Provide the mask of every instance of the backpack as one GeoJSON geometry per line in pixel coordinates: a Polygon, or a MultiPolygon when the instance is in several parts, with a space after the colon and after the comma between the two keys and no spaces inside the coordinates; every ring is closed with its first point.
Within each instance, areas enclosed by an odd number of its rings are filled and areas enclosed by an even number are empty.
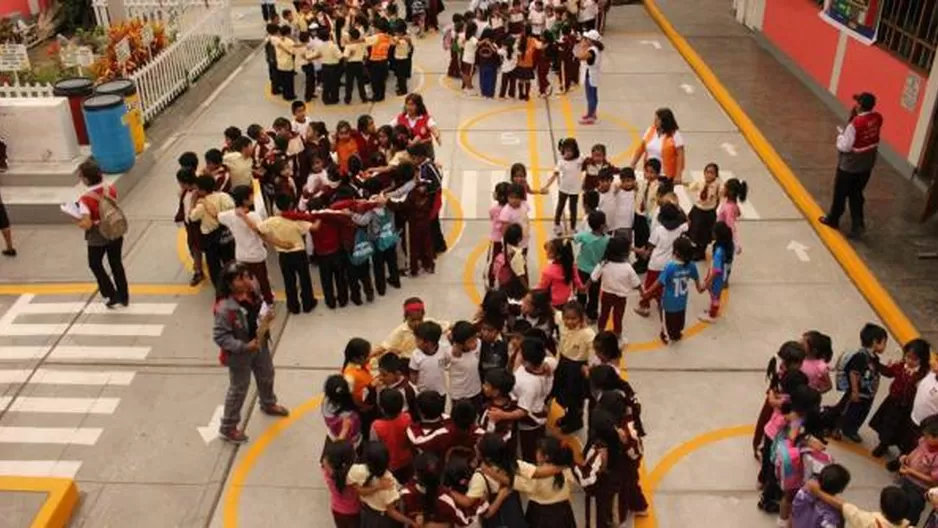
{"type": "Polygon", "coordinates": [[[493,262],[493,266],[496,283],[499,288],[504,288],[511,282],[514,277],[514,273],[511,267],[510,262],[506,255],[508,249],[506,248],[496,255],[493,262]]]}
{"type": "Polygon", "coordinates": [[[846,367],[858,353],[863,353],[862,349],[858,350],[842,352],[836,361],[835,368],[836,373],[835,382],[835,386],[838,391],[843,392],[850,390],[850,382],[846,367]]]}
{"type": "Polygon", "coordinates": [[[790,425],[782,428],[773,440],[771,447],[771,458],[777,480],[783,490],[790,490],[797,489],[803,485],[804,475],[804,468],[800,450],[793,440],[789,437],[790,425]]]}
{"type": "Polygon", "coordinates": [[[452,27],[445,29],[442,38],[442,43],[443,49],[448,51],[451,50],[454,42],[454,31],[452,27]]]}
{"type": "Polygon", "coordinates": [[[378,225],[375,237],[375,245],[377,250],[382,252],[388,250],[396,245],[399,241],[399,236],[395,228],[392,216],[387,211],[375,215],[378,225]]]}
{"type": "Polygon", "coordinates": [[[94,192],[90,193],[91,198],[98,202],[99,221],[97,225],[99,232],[104,239],[108,241],[117,240],[126,234],[128,230],[128,222],[125,214],[118,205],[115,199],[111,197],[109,193],[110,187],[106,185],[102,187],[102,195],[94,192]]]}
{"type": "Polygon", "coordinates": [[[358,228],[356,231],[353,248],[350,257],[351,264],[356,266],[364,264],[370,259],[374,252],[374,246],[370,240],[365,229],[358,228]]]}

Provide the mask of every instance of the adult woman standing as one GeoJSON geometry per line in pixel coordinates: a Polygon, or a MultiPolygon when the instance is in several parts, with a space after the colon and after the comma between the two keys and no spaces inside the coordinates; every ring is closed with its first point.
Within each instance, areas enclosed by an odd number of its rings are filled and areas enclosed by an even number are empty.
{"type": "Polygon", "coordinates": [[[685,166],[685,144],[673,113],[669,108],[659,108],[655,113],[654,125],[648,128],[643,137],[641,144],[633,156],[630,166],[634,169],[643,156],[647,159],[657,159],[661,162],[662,168],[661,176],[670,180],[675,184],[681,184],[683,180],[683,173],[685,166]]]}
{"type": "Polygon", "coordinates": [[[411,145],[424,144],[428,146],[430,159],[436,159],[433,145],[434,139],[437,145],[441,145],[441,135],[433,118],[429,115],[421,95],[414,93],[406,95],[403,111],[390,123],[392,127],[399,125],[406,127],[412,135],[411,145]]]}
{"type": "Polygon", "coordinates": [[[248,269],[240,263],[232,262],[225,266],[220,277],[218,291],[219,300],[216,305],[213,329],[213,341],[222,349],[219,358],[223,365],[228,366],[230,383],[227,393],[219,433],[224,440],[234,443],[244,443],[249,439],[238,427],[241,416],[241,411],[249,389],[252,372],[256,383],[262,412],[274,416],[289,416],[289,411],[278,403],[273,389],[274,369],[269,347],[269,328],[274,316],[273,311],[263,309],[263,299],[255,287],[253,277],[248,269]]]}
{"type": "MultiPolygon", "coordinates": [[[[126,307],[129,302],[129,290],[122,259],[123,236],[114,236],[114,233],[106,233],[101,230],[102,204],[107,203],[104,207],[112,212],[119,213],[116,203],[117,197],[117,188],[103,181],[103,174],[96,161],[90,159],[79,165],[79,178],[88,189],[78,200],[78,209],[77,226],[84,230],[88,248],[88,264],[96,279],[100,294],[104,297],[108,308],[114,308],[118,303],[126,307]],[[113,278],[113,283],[102,262],[106,254],[113,278]]],[[[109,219],[107,232],[121,227],[111,223],[109,219]]],[[[112,215],[116,221],[118,215],[125,222],[121,213],[112,215]]],[[[126,231],[126,222],[122,228],[126,231]]]]}
{"type": "Polygon", "coordinates": [[[586,125],[592,125],[597,121],[598,93],[600,78],[601,55],[604,47],[601,41],[602,37],[597,30],[591,29],[583,35],[584,39],[578,46],[575,52],[576,57],[585,64],[583,85],[585,89],[587,104],[587,113],[581,118],[580,123],[586,125]]]}

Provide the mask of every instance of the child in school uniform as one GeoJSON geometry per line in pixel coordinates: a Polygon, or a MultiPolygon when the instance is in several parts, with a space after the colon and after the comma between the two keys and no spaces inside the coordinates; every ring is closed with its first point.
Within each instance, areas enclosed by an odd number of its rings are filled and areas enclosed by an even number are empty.
{"type": "Polygon", "coordinates": [[[326,446],[321,463],[322,474],[330,493],[330,505],[334,521],[337,528],[360,528],[360,507],[359,498],[356,490],[348,484],[348,474],[355,461],[355,449],[351,442],[335,442],[326,446]]]}
{"type": "Polygon", "coordinates": [[[704,285],[710,296],[710,307],[698,318],[702,321],[709,323],[714,323],[719,314],[721,303],[721,298],[725,284],[725,279],[729,274],[735,252],[731,229],[724,223],[717,222],[713,229],[713,235],[714,241],[712,245],[710,267],[704,285]]]}
{"type": "MultiPolygon", "coordinates": [[[[521,366],[514,371],[515,383],[512,393],[518,403],[520,418],[518,424],[519,441],[522,459],[534,462],[538,443],[545,435],[547,418],[547,401],[552,392],[553,378],[558,362],[552,357],[547,357],[545,341],[537,338],[525,338],[521,345],[521,366]]],[[[499,411],[494,416],[505,417],[506,413],[499,411]]],[[[490,417],[494,411],[490,411],[490,417]]]]}
{"type": "Polygon", "coordinates": [[[394,40],[393,66],[396,80],[396,95],[403,96],[408,93],[408,81],[412,75],[412,57],[414,49],[410,38],[407,33],[407,28],[405,22],[401,21],[393,26],[394,40]]]}
{"type": "Polygon", "coordinates": [[[573,455],[569,447],[563,445],[557,438],[548,436],[538,441],[535,464],[525,461],[518,461],[518,470],[513,487],[527,496],[528,500],[525,518],[529,526],[535,526],[539,528],[568,528],[576,525],[575,519],[570,500],[573,487],[577,482],[571,470],[573,463],[573,455]],[[547,477],[539,477],[538,472],[539,466],[549,464],[560,469],[560,473],[547,477]]]}
{"type": "Polygon", "coordinates": [[[351,104],[352,98],[352,93],[357,82],[359,96],[362,103],[368,102],[368,99],[365,88],[365,71],[364,60],[367,50],[365,43],[361,39],[361,35],[358,29],[352,27],[349,31],[350,42],[344,46],[343,54],[345,70],[345,105],[351,104]]]}
{"type": "Polygon", "coordinates": [[[575,301],[569,301],[555,317],[559,335],[558,348],[559,362],[555,371],[553,392],[555,400],[564,409],[565,415],[558,420],[557,424],[563,434],[570,434],[583,428],[583,407],[588,395],[583,379],[582,373],[587,364],[596,332],[587,323],[583,306],[575,301]]]}
{"type": "Polygon", "coordinates": [[[295,67],[294,56],[296,49],[296,44],[292,38],[293,28],[289,25],[284,25],[280,27],[279,37],[273,42],[275,47],[276,63],[280,89],[284,100],[291,102],[296,98],[294,87],[295,67]]]}
{"type": "Polygon", "coordinates": [[[277,43],[279,39],[279,26],[269,22],[266,27],[267,34],[264,45],[265,55],[265,60],[267,64],[270,87],[271,94],[275,96],[280,95],[282,91],[277,65],[277,43]]]}
{"type": "Polygon", "coordinates": [[[230,174],[224,163],[223,153],[218,149],[209,149],[204,156],[205,166],[202,172],[203,175],[212,177],[214,182],[214,190],[222,192],[228,192],[232,189],[230,174]]]}
{"type": "Polygon", "coordinates": [[[516,452],[518,444],[517,437],[517,423],[524,413],[520,411],[516,400],[512,395],[515,384],[515,379],[508,369],[496,368],[488,371],[484,379],[483,388],[483,394],[485,398],[485,407],[479,419],[479,426],[488,433],[495,433],[511,447],[512,455],[516,452]]]}
{"type": "Polygon", "coordinates": [[[418,394],[417,401],[420,417],[420,421],[411,425],[408,429],[408,439],[417,453],[424,452],[431,452],[442,458],[445,457],[451,441],[449,426],[450,419],[444,414],[446,402],[446,396],[433,390],[428,390],[418,394]]]}
{"type": "Polygon", "coordinates": [[[459,45],[459,38],[464,29],[463,20],[463,15],[455,12],[452,16],[452,24],[445,29],[443,37],[443,45],[444,49],[449,51],[450,59],[447,70],[447,77],[457,79],[461,78],[461,51],[459,45]]]}
{"type": "MultiPolygon", "coordinates": [[[[648,244],[651,232],[652,220],[657,216],[657,196],[660,183],[658,177],[661,165],[659,160],[653,158],[646,161],[644,167],[643,178],[638,184],[636,195],[635,220],[633,226],[633,248],[645,248],[648,244]]],[[[635,270],[640,273],[644,273],[648,266],[649,258],[644,252],[636,251],[635,270]]]]}
{"type": "Polygon", "coordinates": [[[615,195],[615,213],[611,219],[607,215],[607,230],[615,237],[623,237],[632,242],[636,215],[636,202],[637,198],[636,179],[634,170],[626,166],[619,173],[619,182],[615,195]]]}
{"type": "MultiPolygon", "coordinates": [[[[579,246],[579,253],[576,261],[577,271],[583,284],[589,283],[586,290],[577,292],[577,299],[580,304],[585,307],[587,318],[593,321],[599,319],[600,291],[600,281],[589,282],[591,276],[606,254],[610,237],[605,234],[607,215],[602,211],[594,211],[588,215],[587,220],[590,230],[574,234],[573,241],[579,246]]],[[[605,328],[602,323],[599,328],[605,328]]]]}
{"type": "MultiPolygon", "coordinates": [[[[591,416],[589,438],[583,452],[583,462],[573,468],[574,475],[589,497],[596,500],[596,528],[613,528],[613,500],[621,485],[620,467],[625,454],[616,428],[617,422],[611,414],[600,409],[591,416]]],[[[590,519],[589,500],[586,501],[586,518],[590,519]]]]}
{"type": "Polygon", "coordinates": [[[193,274],[189,285],[194,286],[204,281],[202,252],[200,246],[200,233],[199,222],[190,220],[189,215],[197,200],[196,173],[195,168],[183,167],[183,158],[188,154],[192,154],[191,158],[194,158],[196,167],[198,163],[198,157],[193,153],[186,153],[180,159],[181,168],[177,172],[176,178],[180,188],[179,195],[179,203],[175,217],[175,222],[182,222],[186,233],[187,247],[193,263],[193,274]]]}
{"type": "Polygon", "coordinates": [[[501,79],[499,93],[499,99],[503,100],[507,97],[514,98],[516,90],[516,82],[515,71],[517,67],[518,57],[514,38],[510,36],[503,38],[501,45],[498,48],[498,54],[500,58],[499,70],[501,75],[501,79]]]}
{"type": "Polygon", "coordinates": [[[475,95],[475,91],[472,83],[476,60],[476,53],[479,41],[477,34],[478,28],[475,22],[470,22],[466,24],[465,31],[460,37],[459,46],[461,50],[461,57],[462,89],[464,94],[471,95],[475,95]]]}
{"type": "Polygon", "coordinates": [[[417,388],[419,393],[427,391],[433,391],[443,394],[447,393],[444,368],[444,359],[446,352],[440,350],[440,341],[442,334],[442,328],[438,323],[430,321],[423,321],[414,330],[416,346],[410,357],[409,365],[411,381],[417,388]]]}
{"type": "Polygon", "coordinates": [[[476,327],[467,321],[459,321],[454,324],[450,332],[451,346],[447,347],[443,355],[443,366],[449,373],[449,395],[453,400],[454,407],[459,401],[465,401],[471,404],[479,415],[482,410],[482,393],[481,380],[478,374],[480,355],[478,333],[476,327]]]}
{"type": "MultiPolygon", "coordinates": [[[[673,245],[687,230],[686,218],[682,210],[677,205],[666,203],[658,207],[657,222],[652,231],[646,247],[636,249],[636,253],[648,259],[648,266],[644,281],[644,290],[657,292],[661,289],[653,288],[659,276],[670,260],[673,252],[673,245]]],[[[654,296],[643,296],[635,312],[644,318],[650,314],[650,304],[652,299],[659,302],[659,297],[656,293],[654,296]]]]}
{"type": "Polygon", "coordinates": [[[539,194],[547,194],[550,187],[554,182],[558,180],[559,192],[554,218],[554,233],[560,235],[563,231],[561,222],[565,207],[569,204],[569,218],[571,232],[575,231],[579,197],[582,186],[581,175],[583,162],[577,142],[575,138],[564,138],[559,142],[558,149],[561,155],[561,159],[558,163],[552,175],[541,190],[539,194]]]}
{"type": "Polygon", "coordinates": [[[394,477],[400,482],[407,482],[413,476],[413,455],[407,437],[407,431],[413,421],[410,414],[404,411],[404,396],[398,390],[382,390],[378,396],[378,409],[381,415],[372,423],[369,440],[380,442],[389,448],[389,469],[394,477]]]}
{"type": "Polygon", "coordinates": [[[608,243],[603,260],[594,270],[590,278],[591,284],[600,284],[600,310],[598,324],[598,328],[602,330],[606,329],[611,315],[613,326],[613,332],[618,340],[622,342],[624,338],[623,327],[624,316],[628,294],[641,288],[641,280],[629,261],[630,246],[628,238],[623,237],[613,237],[608,243]]]}
{"type": "Polygon", "coordinates": [[[662,323],[661,340],[667,344],[681,339],[686,319],[686,310],[688,299],[689,281],[693,280],[696,284],[698,291],[703,291],[696,266],[692,261],[693,244],[686,238],[678,238],[673,244],[673,255],[672,259],[661,272],[655,285],[643,292],[643,299],[648,299],[660,291],[664,293],[661,297],[662,323]]]}
{"type": "Polygon", "coordinates": [[[479,378],[484,381],[486,375],[489,370],[508,367],[509,361],[508,347],[501,335],[506,326],[502,319],[487,316],[478,322],[480,343],[479,378]]]}
{"type": "Polygon", "coordinates": [[[709,163],[704,169],[704,179],[692,182],[688,187],[688,191],[692,194],[694,204],[688,216],[689,229],[688,236],[695,243],[694,261],[700,261],[706,259],[706,251],[712,239],[713,227],[717,220],[717,207],[719,203],[719,195],[722,188],[722,183],[719,178],[719,166],[714,163],[709,163]]]}
{"type": "Polygon", "coordinates": [[[399,484],[388,469],[390,457],[387,447],[379,442],[369,442],[364,447],[361,462],[353,465],[348,472],[347,482],[358,492],[361,502],[361,528],[396,528],[401,523],[413,527],[413,522],[398,511],[397,505],[400,499],[399,484]]]}

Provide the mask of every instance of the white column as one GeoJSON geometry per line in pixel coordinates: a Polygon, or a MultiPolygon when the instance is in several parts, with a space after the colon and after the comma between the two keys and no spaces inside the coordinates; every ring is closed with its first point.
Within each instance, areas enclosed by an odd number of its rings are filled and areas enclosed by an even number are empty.
{"type": "Polygon", "coordinates": [[[830,93],[836,96],[839,84],[843,63],[848,42],[848,36],[845,31],[840,31],[834,61],[832,68],[828,89],[830,93]]]}

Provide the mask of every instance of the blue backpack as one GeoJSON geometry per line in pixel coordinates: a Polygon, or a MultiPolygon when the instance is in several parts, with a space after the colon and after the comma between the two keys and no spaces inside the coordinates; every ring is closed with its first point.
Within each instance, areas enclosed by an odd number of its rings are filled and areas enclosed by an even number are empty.
{"type": "Polygon", "coordinates": [[[352,252],[350,258],[351,264],[356,266],[364,264],[369,260],[374,253],[374,247],[365,229],[359,228],[356,232],[352,252]]]}
{"type": "Polygon", "coordinates": [[[375,214],[377,226],[375,237],[375,245],[377,250],[383,252],[395,246],[399,241],[399,236],[395,228],[393,216],[386,210],[375,214]]]}

